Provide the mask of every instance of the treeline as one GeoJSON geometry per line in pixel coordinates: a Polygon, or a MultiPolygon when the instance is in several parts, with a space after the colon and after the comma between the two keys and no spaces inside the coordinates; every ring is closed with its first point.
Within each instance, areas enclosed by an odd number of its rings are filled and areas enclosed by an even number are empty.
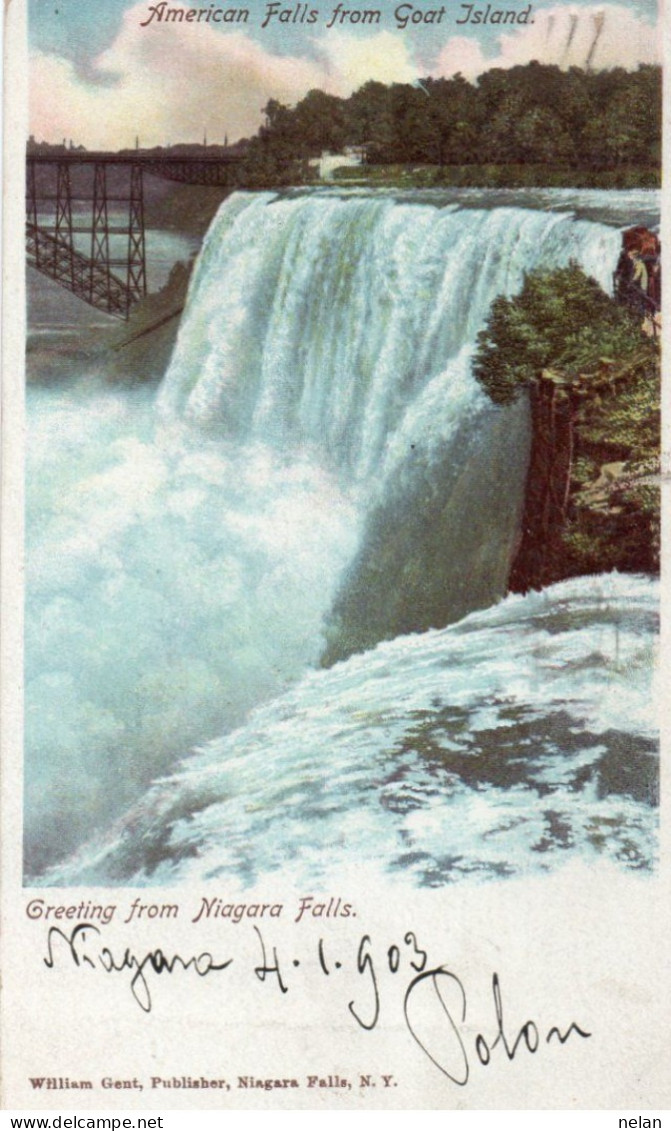
{"type": "Polygon", "coordinates": [[[661,67],[643,64],[633,73],[620,68],[593,73],[575,67],[563,72],[558,66],[533,63],[508,69],[491,69],[473,85],[460,75],[447,79],[426,78],[416,85],[369,82],[345,100],[314,89],[292,109],[273,99],[265,106],[265,123],[246,148],[245,176],[261,183],[295,180],[299,165],[327,150],[338,153],[347,147],[361,147],[369,165],[406,164],[444,166],[523,164],[594,170],[630,168],[658,169],[661,162],[662,96],[661,67]]]}

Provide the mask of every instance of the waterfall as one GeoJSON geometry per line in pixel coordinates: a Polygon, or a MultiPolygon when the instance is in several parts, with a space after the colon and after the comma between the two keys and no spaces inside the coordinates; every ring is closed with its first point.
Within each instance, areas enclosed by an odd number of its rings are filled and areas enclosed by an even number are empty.
{"type": "Polygon", "coordinates": [[[307,451],[353,484],[383,482],[414,451],[434,451],[449,441],[463,416],[475,423],[486,405],[464,362],[494,298],[520,289],[525,271],[541,265],[560,266],[575,258],[608,289],[620,239],[612,227],[575,220],[571,215],[520,208],[475,209],[441,208],[372,197],[350,199],[324,195],[290,198],[237,194],[224,203],[207,236],[190,289],[186,313],[159,399],[161,409],[243,442],[260,441],[291,455],[307,451]]]}
{"type": "Polygon", "coordinates": [[[399,634],[445,625],[504,594],[517,539],[529,449],[529,425],[525,403],[503,410],[490,404],[469,372],[473,345],[494,297],[519,290],[525,272],[539,265],[560,266],[575,258],[607,288],[618,245],[617,232],[602,225],[576,220],[570,215],[527,208],[442,208],[377,197],[343,199],[333,194],[281,199],[269,195],[231,198],[212,226],[191,288],[187,312],[160,398],[161,409],[243,443],[256,441],[280,451],[288,461],[299,453],[332,471],[357,497],[362,529],[358,548],[329,615],[323,661],[330,663],[399,634]]]}
{"type": "Polygon", "coordinates": [[[233,194],[220,209],[200,252],[171,363],[153,404],[145,391],[117,391],[97,384],[29,389],[28,550],[26,653],[26,868],[34,878],[132,805],[192,747],[244,727],[259,704],[279,700],[310,671],[393,638],[443,627],[502,598],[517,536],[529,447],[527,406],[492,406],[471,375],[471,353],[494,296],[519,290],[526,270],[578,261],[607,288],[620,241],[615,227],[539,207],[471,207],[396,199],[389,195],[233,194]]]}

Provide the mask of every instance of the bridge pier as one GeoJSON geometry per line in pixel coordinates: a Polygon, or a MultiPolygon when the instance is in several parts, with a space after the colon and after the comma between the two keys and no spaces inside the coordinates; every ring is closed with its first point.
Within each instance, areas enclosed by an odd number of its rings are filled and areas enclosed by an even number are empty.
{"type": "Polygon", "coordinates": [[[74,251],[73,236],[71,187],[69,165],[60,162],[57,167],[57,180],[55,238],[53,246],[52,269],[55,278],[61,270],[69,271],[69,279],[70,289],[75,290],[75,264],[73,255],[68,255],[64,265],[60,262],[59,251],[65,245],[74,251]]]}
{"type": "MultiPolygon", "coordinates": [[[[55,153],[28,151],[27,158],[26,204],[26,246],[28,263],[93,306],[117,317],[127,319],[132,305],[147,294],[143,172],[183,184],[208,185],[231,189],[238,186],[239,155],[196,148],[196,152],[131,151],[113,152],[60,149],[55,153]],[[70,166],[91,168],[93,177],[92,186],[84,199],[91,202],[91,220],[83,226],[76,211],[73,222],[73,199],[70,166]],[[109,194],[109,171],[110,167],[129,170],[129,195],[119,196],[109,194]],[[111,203],[128,205],[127,220],[122,226],[110,224],[109,212],[111,203]],[[42,192],[37,182],[37,165],[51,169],[51,182],[56,191],[42,192]],[[55,201],[54,223],[39,223],[38,202],[55,201]],[[75,236],[83,233],[90,236],[89,253],[85,254],[75,246],[75,236]],[[117,255],[111,237],[128,236],[124,256],[117,255]]],[[[76,199],[82,199],[78,184],[76,199]]]]}
{"type": "MultiPolygon", "coordinates": [[[[29,163],[27,167],[26,212],[27,234],[30,235],[31,228],[36,231],[38,224],[37,202],[36,179],[36,172],[34,163],[29,163]]],[[[35,246],[36,265],[40,270],[40,248],[35,246]]]]}
{"type": "Polygon", "coordinates": [[[134,163],[131,167],[130,182],[129,225],[127,285],[129,303],[146,296],[146,264],[143,185],[143,168],[134,163]]]}
{"type": "Polygon", "coordinates": [[[89,303],[95,306],[94,299],[96,280],[101,280],[103,285],[103,295],[108,292],[110,269],[108,205],[106,174],[106,166],[100,163],[94,164],[91,246],[91,267],[89,293],[89,303]]]}
{"type": "Polygon", "coordinates": [[[128,206],[127,220],[122,226],[109,224],[110,196],[108,189],[107,162],[93,162],[93,180],[90,192],[91,214],[89,222],[73,221],[73,196],[70,172],[71,160],[55,160],[56,194],[42,194],[37,184],[35,160],[27,159],[26,203],[27,255],[31,265],[94,307],[117,317],[128,319],[131,306],[146,295],[146,252],[144,214],[143,171],[141,165],[129,164],[129,192],[125,197],[114,196],[114,203],[124,203],[128,206]],[[39,201],[55,200],[54,223],[40,222],[38,214],[39,201]],[[123,255],[114,253],[110,247],[110,236],[128,236],[127,246],[123,255]],[[86,255],[75,246],[75,235],[79,233],[90,233],[90,254],[86,255]]]}

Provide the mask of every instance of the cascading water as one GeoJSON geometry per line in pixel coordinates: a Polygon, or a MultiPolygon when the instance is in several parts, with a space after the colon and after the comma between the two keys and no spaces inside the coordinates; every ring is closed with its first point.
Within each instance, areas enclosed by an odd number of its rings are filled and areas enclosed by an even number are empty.
{"type": "Polygon", "coordinates": [[[650,673],[656,622],[656,588],[649,580],[614,576],[567,582],[524,598],[515,597],[444,630],[398,639],[326,671],[312,673],[288,694],[255,711],[248,724],[198,753],[177,775],[157,785],[105,842],[52,875],[53,882],[158,884],[219,878],[231,890],[281,870],[283,879],[316,886],[366,875],[374,886],[385,872],[424,886],[437,886],[467,877],[497,877],[550,869],[574,852],[588,859],[605,858],[635,869],[648,867],[656,849],[653,807],[657,799],[656,725],[650,711],[650,673]]]}
{"type": "MultiPolygon", "coordinates": [[[[383,197],[343,198],[318,193],[286,198],[237,194],[224,204],[201,251],[173,358],[154,406],[146,394],[87,388],[33,390],[29,515],[26,759],[27,868],[35,876],[123,810],[193,745],[240,726],[255,705],[296,689],[211,748],[172,780],[167,794],[157,785],[101,847],[44,876],[44,882],[163,882],[176,874],[177,861],[194,855],[188,871],[223,872],[246,882],[300,853],[318,875],[321,846],[333,847],[327,811],[354,822],[363,791],[370,800],[368,858],[403,868],[400,844],[414,841],[404,817],[405,792],[431,799],[430,827],[439,829],[443,799],[454,829],[468,821],[460,788],[441,789],[462,772],[426,764],[421,739],[395,796],[393,754],[409,750],[410,737],[438,693],[432,682],[453,660],[436,656],[434,636],[386,646],[411,657],[416,676],[405,729],[376,714],[373,697],[397,695],[393,666],[387,689],[369,683],[365,665],[380,666],[377,652],[296,683],[327,652],[332,661],[390,636],[445,625],[502,597],[519,522],[529,441],[526,407],[492,407],[469,373],[472,347],[494,296],[519,289],[525,269],[577,260],[607,287],[619,244],[619,233],[607,225],[531,208],[441,208],[383,197]],[[338,594],[357,579],[367,578],[360,636],[328,616],[338,594]],[[334,706],[301,754],[302,695],[323,697],[334,706]],[[264,837],[284,798],[293,799],[285,853],[264,837]],[[361,706],[342,698],[340,680],[362,684],[361,706]],[[245,841],[258,855],[220,848],[245,841]],[[268,779],[259,795],[250,785],[259,774],[268,779]],[[341,727],[348,742],[333,746],[341,727]]],[[[625,792],[636,813],[616,816],[625,841],[633,820],[631,862],[649,861],[648,801],[625,792]]],[[[457,843],[437,862],[435,845],[407,851],[415,882],[444,882],[457,843]]],[[[505,872],[501,860],[514,846],[503,839],[492,859],[465,843],[461,871],[505,872]]],[[[426,747],[442,748],[438,736],[465,727],[460,705],[446,696],[426,747]]],[[[511,724],[500,701],[506,686],[485,673],[476,710],[492,709],[503,729],[511,724]]],[[[646,620],[645,639],[632,635],[630,663],[644,676],[652,631],[646,620]]],[[[480,648],[491,646],[488,621],[464,636],[476,673],[480,648]]],[[[598,728],[590,723],[591,746],[577,758],[593,789],[598,728]]],[[[491,814],[499,788],[506,805],[534,787],[527,783],[494,782],[491,814]]],[[[630,596],[614,584],[603,623],[612,623],[630,596]]],[[[590,613],[570,637],[590,651],[590,613]]],[[[631,731],[641,758],[649,758],[651,735],[631,731]]],[[[592,688],[574,717],[590,720],[592,688]]],[[[620,686],[620,668],[607,661],[607,679],[620,686]]],[[[561,740],[548,722],[548,747],[561,740]]],[[[516,727],[529,721],[520,701],[516,727]]],[[[594,660],[594,686],[606,677],[594,660]]],[[[655,602],[644,586],[648,620],[655,602]]],[[[572,830],[576,845],[590,840],[572,830]]]]}
{"type": "Polygon", "coordinates": [[[321,465],[335,468],[348,484],[365,484],[369,492],[408,462],[411,443],[427,452],[443,446],[465,418],[479,414],[486,404],[464,360],[496,294],[516,292],[526,271],[541,264],[562,265],[574,257],[607,288],[619,244],[618,233],[606,226],[576,221],[567,215],[524,209],[439,209],[385,199],[344,199],[321,196],[274,200],[271,196],[236,196],[223,207],[207,235],[189,294],[188,310],[159,398],[160,409],[245,442],[257,441],[280,449],[288,460],[305,451],[321,465]]]}
{"type": "Polygon", "coordinates": [[[491,405],[469,374],[474,340],[496,295],[519,289],[525,271],[542,264],[562,265],[575,258],[608,287],[610,267],[617,255],[618,237],[612,229],[533,209],[443,209],[382,198],[301,197],[277,200],[269,196],[237,197],[224,208],[210,231],[191,290],[189,309],[158,403],[167,411],[245,442],[258,441],[295,458],[299,452],[336,474],[340,483],[356,495],[363,528],[358,548],[329,619],[324,661],[330,663],[396,635],[446,624],[499,598],[505,590],[518,529],[530,437],[525,404],[503,411],[491,405]]]}

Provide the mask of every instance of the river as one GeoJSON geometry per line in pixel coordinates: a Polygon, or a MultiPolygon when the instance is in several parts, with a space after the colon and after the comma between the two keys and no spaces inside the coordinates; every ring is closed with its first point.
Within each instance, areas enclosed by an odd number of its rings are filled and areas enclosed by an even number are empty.
{"type": "MultiPolygon", "coordinates": [[[[489,403],[469,372],[475,341],[494,296],[519,290],[526,270],[577,261],[609,290],[623,225],[658,220],[658,194],[551,191],[398,193],[324,190],[235,195],[225,201],[202,246],[169,369],[159,387],[110,387],[103,368],[27,387],[26,872],[37,883],[158,883],[222,876],[244,887],[273,872],[315,883],[355,866],[423,886],[555,868],[570,857],[605,857],[626,868],[651,868],[656,852],[657,741],[652,698],[658,593],[653,579],[610,575],[567,582],[539,594],[502,600],[519,527],[530,438],[526,405],[498,408],[489,403]],[[374,647],[359,652],[355,638],[340,642],[344,661],[325,671],[319,661],[339,628],[332,611],[362,548],[374,564],[369,592],[374,647]],[[401,535],[426,514],[420,609],[407,582],[418,556],[401,535]],[[386,541],[370,518],[382,508],[395,536],[386,541]]],[[[47,308],[39,283],[30,308],[33,332],[75,332],[75,319],[105,317],[47,308]]],[[[163,237],[158,282],[189,247],[173,237],[163,237]]]]}

